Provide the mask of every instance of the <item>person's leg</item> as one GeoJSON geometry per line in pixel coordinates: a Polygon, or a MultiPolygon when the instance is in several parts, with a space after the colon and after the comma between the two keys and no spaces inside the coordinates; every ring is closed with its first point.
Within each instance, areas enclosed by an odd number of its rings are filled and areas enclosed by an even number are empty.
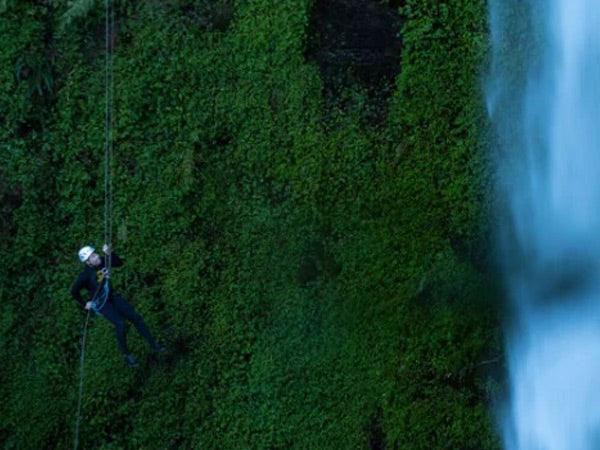
{"type": "Polygon", "coordinates": [[[119,350],[126,356],[130,354],[129,353],[126,341],[126,325],[125,321],[118,312],[108,300],[100,310],[96,311],[101,315],[111,322],[114,326],[119,350]]]}
{"type": "Polygon", "coordinates": [[[111,302],[120,315],[132,322],[141,336],[146,340],[153,350],[158,351],[164,350],[162,346],[158,344],[145,324],[142,317],[137,312],[131,304],[130,304],[118,294],[113,293],[111,297],[111,302]]]}

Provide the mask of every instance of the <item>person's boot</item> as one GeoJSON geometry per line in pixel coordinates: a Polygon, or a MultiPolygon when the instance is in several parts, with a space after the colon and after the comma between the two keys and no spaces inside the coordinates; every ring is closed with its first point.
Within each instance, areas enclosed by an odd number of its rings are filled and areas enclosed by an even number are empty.
{"type": "Polygon", "coordinates": [[[127,365],[132,368],[136,368],[140,365],[139,364],[135,357],[131,354],[127,354],[124,358],[127,365]]]}

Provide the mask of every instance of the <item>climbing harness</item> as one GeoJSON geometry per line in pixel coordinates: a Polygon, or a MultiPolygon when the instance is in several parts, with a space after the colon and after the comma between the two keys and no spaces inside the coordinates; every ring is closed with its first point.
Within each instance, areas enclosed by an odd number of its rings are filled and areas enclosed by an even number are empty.
{"type": "MultiPolygon", "coordinates": [[[[105,153],[104,158],[105,184],[104,227],[104,241],[112,252],[112,164],[114,111],[113,104],[114,81],[113,72],[114,30],[114,12],[112,0],[105,0],[105,124],[105,153]]],[[[79,389],[74,440],[74,450],[78,450],[83,391],[85,346],[86,336],[90,313],[88,308],[81,341],[79,389]]],[[[107,275],[92,298],[92,309],[97,313],[104,305],[108,298],[110,291],[109,283],[111,267],[111,251],[105,257],[105,267],[107,271],[107,275]]]]}
{"type": "Polygon", "coordinates": [[[92,306],[91,304],[91,309],[98,314],[100,314],[100,311],[104,306],[108,298],[110,293],[109,280],[110,279],[106,278],[103,284],[101,289],[99,288],[95,297],[91,300],[92,306]]]}

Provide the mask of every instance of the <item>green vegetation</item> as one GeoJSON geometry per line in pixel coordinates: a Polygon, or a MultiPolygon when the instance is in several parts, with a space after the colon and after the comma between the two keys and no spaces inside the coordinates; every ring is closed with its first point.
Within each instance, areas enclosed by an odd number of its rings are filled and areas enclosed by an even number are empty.
{"type": "MultiPolygon", "coordinates": [[[[127,263],[113,275],[116,288],[132,301],[151,327],[173,350],[159,366],[147,361],[138,372],[123,367],[109,323],[92,317],[86,352],[81,448],[326,449],[494,449],[499,447],[489,408],[489,366],[481,363],[501,352],[487,252],[488,170],[485,159],[481,72],[486,49],[486,15],[484,3],[464,0],[407,0],[401,10],[403,49],[397,82],[382,123],[372,123],[373,104],[361,88],[349,88],[337,109],[325,101],[319,68],[304,57],[312,0],[178,0],[142,2],[117,1],[117,48],[115,70],[114,245],[127,263]]],[[[50,2],[0,1],[0,189],[1,206],[0,275],[0,441],[4,449],[71,447],[77,400],[79,344],[84,318],[67,292],[80,267],[75,254],[82,243],[101,244],[103,234],[104,36],[102,2],[50,2]]],[[[129,332],[130,347],[142,358],[147,350],[136,332],[129,332]]]]}

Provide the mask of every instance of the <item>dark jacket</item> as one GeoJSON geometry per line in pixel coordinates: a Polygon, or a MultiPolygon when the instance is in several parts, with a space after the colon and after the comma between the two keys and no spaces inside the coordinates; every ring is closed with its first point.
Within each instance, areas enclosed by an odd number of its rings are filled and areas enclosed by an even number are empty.
{"type": "MultiPolygon", "coordinates": [[[[99,286],[105,282],[101,271],[105,266],[106,256],[102,256],[100,266],[92,268],[86,264],[84,269],[77,278],[70,291],[74,299],[83,307],[85,307],[86,302],[93,300],[93,296],[99,291],[99,286]],[[80,291],[85,288],[88,291],[89,297],[86,301],[82,296],[80,291]]],[[[123,265],[122,261],[113,250],[110,256],[111,258],[111,267],[118,267],[123,265]]],[[[112,292],[111,286],[109,283],[109,296],[112,292]]]]}

